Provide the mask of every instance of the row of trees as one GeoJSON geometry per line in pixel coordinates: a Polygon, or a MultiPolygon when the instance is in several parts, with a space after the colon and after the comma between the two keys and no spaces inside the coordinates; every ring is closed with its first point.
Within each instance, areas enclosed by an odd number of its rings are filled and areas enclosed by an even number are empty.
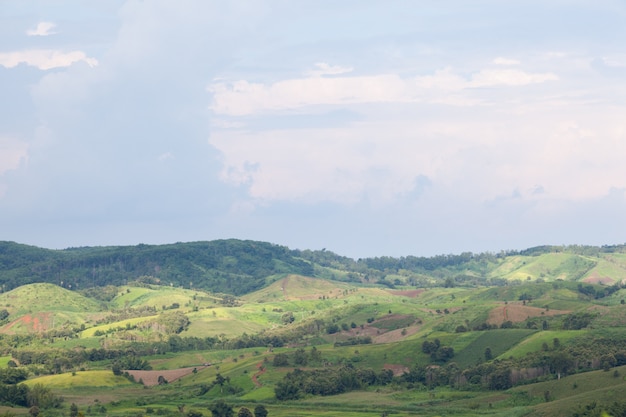
{"type": "Polygon", "coordinates": [[[368,386],[377,385],[388,385],[393,379],[393,372],[389,369],[378,372],[368,368],[355,368],[351,363],[337,367],[314,370],[306,370],[296,369],[288,374],[280,381],[275,385],[275,395],[278,400],[291,400],[298,399],[307,394],[324,396],[338,394],[355,390],[362,389],[368,386]]]}

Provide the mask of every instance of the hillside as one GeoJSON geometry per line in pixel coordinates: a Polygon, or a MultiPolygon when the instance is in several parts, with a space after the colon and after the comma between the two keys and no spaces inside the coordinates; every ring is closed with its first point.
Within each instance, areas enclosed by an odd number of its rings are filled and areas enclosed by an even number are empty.
{"type": "Polygon", "coordinates": [[[66,415],[72,402],[88,415],[144,415],[189,416],[210,415],[208,409],[220,399],[233,408],[267,406],[271,416],[377,417],[381,415],[538,416],[594,416],[623,406],[610,403],[626,394],[622,373],[626,371],[626,255],[623,247],[541,247],[518,252],[353,260],[325,251],[297,251],[265,243],[236,240],[155,246],[83,248],[54,251],[3,242],[0,275],[5,291],[0,294],[0,372],[0,401],[25,415],[39,396],[46,416],[66,415]],[[53,282],[33,282],[10,289],[11,282],[36,281],[44,276],[53,282]]]}
{"type": "Polygon", "coordinates": [[[598,408],[610,404],[611,396],[626,392],[626,387],[617,376],[626,364],[625,288],[573,281],[538,282],[525,280],[504,285],[409,287],[395,288],[287,274],[270,278],[266,287],[240,297],[176,287],[141,283],[74,292],[51,284],[29,284],[0,295],[0,300],[10,311],[0,332],[0,351],[18,366],[14,372],[26,372],[28,390],[43,386],[66,399],[65,405],[47,406],[45,415],[64,415],[72,402],[89,415],[150,415],[180,416],[180,408],[204,410],[220,398],[236,408],[264,404],[273,416],[300,416],[377,417],[384,413],[396,415],[524,416],[567,416],[592,402],[595,388],[578,375],[590,375],[603,390],[598,408]],[[43,323],[46,316],[45,326],[27,326],[26,321],[43,323]]]}
{"type": "Polygon", "coordinates": [[[63,250],[50,250],[9,242],[0,242],[0,284],[5,291],[27,284],[48,282],[73,290],[137,282],[205,290],[239,296],[263,288],[286,274],[292,274],[346,282],[384,285],[390,288],[401,286],[425,287],[446,285],[450,286],[501,285],[510,282],[563,280],[610,285],[626,280],[626,246],[608,246],[602,247],[570,246],[564,247],[548,246],[498,253],[444,255],[429,257],[382,257],[353,260],[327,251],[295,250],[264,242],[232,240],[152,245],[71,248],[63,250]]]}

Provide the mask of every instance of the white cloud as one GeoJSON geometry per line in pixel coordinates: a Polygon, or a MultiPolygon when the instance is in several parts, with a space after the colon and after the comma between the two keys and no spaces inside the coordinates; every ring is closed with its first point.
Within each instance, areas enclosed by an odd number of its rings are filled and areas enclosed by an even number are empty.
{"type": "Polygon", "coordinates": [[[406,103],[398,105],[379,104],[362,117],[368,122],[357,122],[340,128],[286,129],[259,132],[242,130],[213,132],[210,143],[222,153],[223,168],[221,177],[224,182],[246,188],[252,201],[262,204],[274,201],[286,201],[312,203],[326,201],[349,205],[365,202],[390,205],[412,193],[416,178],[426,177],[432,185],[426,193],[452,189],[458,199],[476,202],[498,201],[498,196],[510,195],[514,189],[516,198],[526,202],[585,201],[604,196],[612,189],[626,188],[626,167],[622,161],[626,151],[626,132],[622,127],[623,109],[596,108],[585,104],[554,105],[550,103],[536,103],[532,109],[518,112],[520,104],[500,102],[495,113],[493,106],[481,106],[470,109],[448,107],[438,112],[431,110],[427,118],[421,117],[424,103],[406,103]]]}
{"type": "MultiPolygon", "coordinates": [[[[28,144],[13,138],[0,136],[0,177],[6,172],[19,168],[28,158],[28,144]]],[[[4,195],[8,187],[0,182],[0,198],[4,195]]]]}
{"type": "Polygon", "coordinates": [[[14,170],[27,158],[28,150],[26,143],[19,141],[13,138],[0,136],[0,175],[10,170],[14,170]]]}
{"type": "Polygon", "coordinates": [[[174,158],[174,155],[170,152],[166,152],[158,156],[157,160],[159,161],[163,161],[170,160],[174,158]]]}
{"type": "Polygon", "coordinates": [[[471,80],[468,85],[471,87],[489,87],[502,85],[509,86],[521,86],[530,84],[541,83],[548,81],[554,81],[559,79],[558,76],[552,73],[530,73],[519,70],[503,69],[492,70],[490,69],[481,71],[478,73],[473,75],[471,80]]]}
{"type": "Polygon", "coordinates": [[[85,53],[81,51],[77,51],[63,52],[59,50],[47,49],[30,49],[32,50],[17,51],[5,53],[0,53],[0,64],[6,68],[13,68],[22,63],[35,67],[42,70],[47,70],[62,67],[68,67],[77,62],[84,62],[91,67],[97,66],[98,62],[95,58],[87,57],[85,53]]]}
{"type": "Polygon", "coordinates": [[[612,67],[617,67],[621,68],[626,67],[626,54],[614,54],[602,58],[603,61],[605,65],[612,67]]]}
{"type": "Polygon", "coordinates": [[[334,66],[321,62],[315,64],[317,69],[306,72],[305,75],[312,76],[337,75],[352,72],[354,68],[350,67],[334,66]]]}
{"type": "Polygon", "coordinates": [[[54,34],[58,33],[50,31],[57,26],[53,23],[51,22],[40,22],[35,29],[30,29],[25,32],[29,36],[48,36],[54,34]]]}
{"type": "Polygon", "coordinates": [[[505,58],[503,57],[498,57],[493,60],[493,63],[497,65],[503,65],[508,66],[517,65],[521,64],[521,62],[517,60],[505,58]]]}
{"type": "Polygon", "coordinates": [[[452,92],[476,87],[521,86],[549,81],[558,80],[558,76],[552,73],[531,73],[520,70],[504,69],[489,69],[473,74],[470,81],[457,74],[449,67],[430,75],[402,78],[396,74],[383,74],[367,76],[341,77],[326,78],[317,76],[284,80],[272,84],[254,83],[242,80],[233,83],[217,82],[208,87],[208,91],[214,94],[211,109],[218,114],[240,116],[266,112],[291,110],[313,105],[343,105],[361,103],[379,103],[428,101],[454,103],[465,105],[474,101],[457,97],[433,96],[430,90],[434,89],[452,92]]]}
{"type": "Polygon", "coordinates": [[[241,116],[266,111],[284,110],[322,104],[342,104],[372,102],[383,102],[402,101],[412,99],[408,94],[406,82],[394,74],[383,74],[372,76],[345,77],[331,78],[315,77],[285,80],[269,85],[242,80],[229,85],[225,83],[219,83],[211,85],[208,90],[214,94],[214,100],[211,108],[215,113],[241,116]]]}

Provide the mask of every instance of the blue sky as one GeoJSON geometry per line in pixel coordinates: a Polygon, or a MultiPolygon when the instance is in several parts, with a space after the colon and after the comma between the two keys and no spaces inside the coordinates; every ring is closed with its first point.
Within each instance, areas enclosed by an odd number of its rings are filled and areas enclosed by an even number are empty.
{"type": "Polygon", "coordinates": [[[290,1],[284,0],[208,1],[44,1],[0,0],[0,239],[52,248],[241,238],[266,241],[301,249],[328,249],[349,257],[423,255],[520,249],[543,244],[613,244],[626,242],[626,5],[622,0],[464,1],[290,1]]]}

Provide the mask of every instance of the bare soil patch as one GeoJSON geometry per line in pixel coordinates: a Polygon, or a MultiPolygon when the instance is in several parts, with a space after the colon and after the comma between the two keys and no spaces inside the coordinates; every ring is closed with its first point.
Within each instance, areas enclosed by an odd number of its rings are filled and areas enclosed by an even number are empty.
{"type": "Polygon", "coordinates": [[[421,327],[420,325],[414,325],[402,329],[398,329],[386,332],[379,335],[373,338],[373,343],[389,343],[398,341],[418,332],[421,327]]]}
{"type": "Polygon", "coordinates": [[[346,340],[351,337],[371,337],[373,343],[386,343],[398,341],[419,331],[422,322],[410,315],[393,314],[389,314],[369,324],[364,324],[362,328],[360,326],[350,330],[337,333],[336,340],[346,340]]]}
{"type": "Polygon", "coordinates": [[[192,373],[194,369],[199,370],[206,368],[206,366],[201,366],[199,367],[192,367],[169,370],[152,370],[148,371],[142,370],[132,370],[124,371],[133,376],[137,382],[141,379],[146,386],[154,386],[158,385],[159,376],[162,376],[169,383],[177,380],[192,373]]]}
{"type": "Polygon", "coordinates": [[[5,325],[2,329],[2,333],[14,334],[12,328],[20,324],[30,332],[34,332],[39,333],[49,330],[51,328],[52,318],[52,313],[46,312],[31,314],[27,314],[5,325]]]}
{"type": "Polygon", "coordinates": [[[582,280],[584,283],[593,284],[611,285],[615,283],[615,280],[610,277],[606,276],[598,276],[600,275],[594,273],[582,280]]]}
{"type": "Polygon", "coordinates": [[[561,315],[570,313],[570,311],[560,310],[547,310],[544,308],[530,306],[519,303],[507,303],[495,308],[490,311],[487,323],[492,324],[499,325],[506,321],[510,321],[514,323],[522,322],[528,318],[547,316],[561,315]]]}
{"type": "Polygon", "coordinates": [[[419,295],[425,291],[422,289],[417,289],[415,290],[395,290],[387,291],[391,294],[397,296],[403,296],[413,298],[417,297],[419,295]]]}

